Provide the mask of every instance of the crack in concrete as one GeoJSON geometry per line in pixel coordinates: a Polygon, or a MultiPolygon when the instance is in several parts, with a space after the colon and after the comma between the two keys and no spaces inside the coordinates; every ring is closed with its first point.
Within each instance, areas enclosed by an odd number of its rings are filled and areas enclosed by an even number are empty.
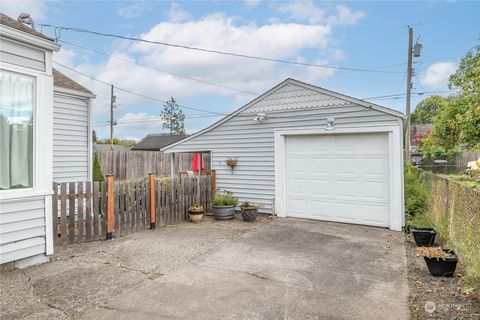
{"type": "Polygon", "coordinates": [[[125,261],[121,258],[117,256],[113,253],[103,250],[100,250],[99,253],[104,253],[109,255],[118,260],[120,263],[118,267],[119,268],[135,272],[140,273],[150,280],[153,280],[159,278],[159,277],[164,275],[165,274],[154,272],[150,272],[134,268],[127,266],[125,261]]]}
{"type": "Polygon", "coordinates": [[[38,289],[37,289],[35,284],[23,269],[19,269],[22,274],[24,275],[27,280],[27,281],[31,286],[33,290],[34,295],[37,297],[40,303],[52,309],[60,311],[66,317],[71,319],[72,317],[70,314],[61,308],[48,301],[49,300],[43,297],[38,294],[38,289]]]}

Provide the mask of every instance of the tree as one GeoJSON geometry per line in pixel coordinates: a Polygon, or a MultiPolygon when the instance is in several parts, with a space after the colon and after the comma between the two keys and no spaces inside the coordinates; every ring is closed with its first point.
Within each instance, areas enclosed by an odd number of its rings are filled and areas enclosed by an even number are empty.
{"type": "Polygon", "coordinates": [[[93,143],[97,143],[97,134],[95,130],[92,130],[92,137],[93,143]]]}
{"type": "Polygon", "coordinates": [[[93,171],[93,181],[100,181],[100,182],[104,181],[104,177],[99,161],[97,153],[94,154],[93,171]]]}
{"type": "Polygon", "coordinates": [[[432,123],[432,119],[434,115],[438,113],[441,109],[445,107],[447,103],[447,98],[440,96],[432,96],[423,100],[416,106],[415,110],[411,115],[411,124],[423,124],[432,123]]]}
{"type": "Polygon", "coordinates": [[[475,150],[480,150],[480,47],[477,47],[476,53],[468,52],[461,61],[457,70],[449,79],[449,88],[459,90],[459,94],[451,95],[446,101],[446,106],[438,110],[432,119],[434,130],[426,139],[422,141],[422,149],[426,155],[433,155],[436,151],[441,150],[447,155],[451,155],[460,149],[475,150]]]}
{"type": "Polygon", "coordinates": [[[173,97],[164,104],[164,108],[160,115],[164,122],[162,128],[170,130],[170,134],[185,134],[184,124],[185,116],[182,110],[173,97]]]}

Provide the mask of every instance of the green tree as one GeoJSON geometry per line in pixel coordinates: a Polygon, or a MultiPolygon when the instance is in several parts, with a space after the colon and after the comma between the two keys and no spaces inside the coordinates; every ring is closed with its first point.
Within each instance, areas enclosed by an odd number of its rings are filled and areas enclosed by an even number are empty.
{"type": "Polygon", "coordinates": [[[477,47],[476,52],[468,52],[461,61],[457,70],[449,79],[449,87],[452,89],[458,89],[459,93],[448,97],[446,101],[446,106],[441,108],[432,119],[433,125],[433,132],[427,138],[422,141],[422,149],[426,155],[431,155],[440,150],[444,152],[447,156],[451,155],[460,149],[480,150],[480,47],[477,47]]]}
{"type": "Polygon", "coordinates": [[[164,122],[162,126],[165,129],[169,129],[170,134],[185,134],[184,124],[185,116],[182,110],[173,97],[164,104],[164,108],[160,115],[164,122]]]}
{"type": "Polygon", "coordinates": [[[411,124],[423,124],[432,123],[433,117],[436,114],[443,108],[447,105],[447,98],[440,96],[432,96],[423,100],[416,106],[415,110],[411,115],[411,124]]]}
{"type": "Polygon", "coordinates": [[[92,130],[92,137],[93,143],[97,143],[97,134],[95,130],[92,130]]]}
{"type": "Polygon", "coordinates": [[[104,181],[104,177],[99,161],[98,156],[95,152],[94,156],[93,169],[93,181],[100,181],[100,182],[104,181]]]}

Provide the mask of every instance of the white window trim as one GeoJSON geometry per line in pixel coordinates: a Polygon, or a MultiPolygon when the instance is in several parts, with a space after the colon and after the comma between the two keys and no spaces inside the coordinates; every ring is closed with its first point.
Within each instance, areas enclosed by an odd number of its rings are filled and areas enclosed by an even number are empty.
{"type": "Polygon", "coordinates": [[[32,179],[33,187],[17,189],[0,190],[0,197],[2,201],[7,201],[16,199],[50,195],[53,193],[52,188],[52,163],[53,121],[52,116],[53,108],[53,83],[52,76],[44,72],[33,70],[31,69],[2,62],[0,68],[7,71],[35,78],[33,118],[33,175],[32,179]],[[50,91],[51,95],[47,94],[50,91]],[[41,105],[42,110],[39,109],[41,105]]]}
{"type": "Polygon", "coordinates": [[[278,129],[274,131],[275,139],[275,205],[277,216],[282,217],[287,217],[286,202],[286,136],[297,135],[309,135],[311,134],[320,135],[366,133],[383,132],[388,133],[389,153],[389,174],[390,190],[389,201],[390,205],[389,228],[396,231],[401,231],[404,224],[403,177],[403,163],[402,134],[401,123],[397,126],[350,127],[338,128],[332,131],[328,131],[324,129],[306,129],[302,128],[278,129]],[[394,161],[394,159],[399,159],[399,161],[394,161]]]}

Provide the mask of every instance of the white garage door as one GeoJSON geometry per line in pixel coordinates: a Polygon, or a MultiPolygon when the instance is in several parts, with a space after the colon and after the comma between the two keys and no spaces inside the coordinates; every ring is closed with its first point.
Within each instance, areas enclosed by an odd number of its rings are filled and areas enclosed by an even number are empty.
{"type": "Polygon", "coordinates": [[[352,223],[379,226],[389,226],[389,174],[388,133],[366,133],[361,134],[303,135],[286,136],[286,166],[287,216],[352,223]]]}

